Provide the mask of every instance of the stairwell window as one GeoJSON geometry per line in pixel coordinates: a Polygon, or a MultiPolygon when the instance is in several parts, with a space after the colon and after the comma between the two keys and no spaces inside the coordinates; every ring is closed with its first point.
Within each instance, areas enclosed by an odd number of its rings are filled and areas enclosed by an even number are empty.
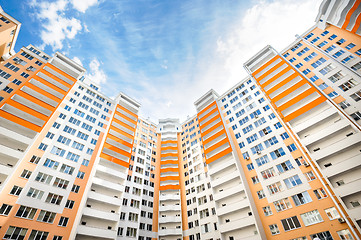
{"type": "Polygon", "coordinates": [[[294,216],[289,218],[283,219],[282,218],[281,222],[283,226],[285,231],[287,231],[299,228],[301,227],[301,225],[297,217],[298,216],[294,216]]]}

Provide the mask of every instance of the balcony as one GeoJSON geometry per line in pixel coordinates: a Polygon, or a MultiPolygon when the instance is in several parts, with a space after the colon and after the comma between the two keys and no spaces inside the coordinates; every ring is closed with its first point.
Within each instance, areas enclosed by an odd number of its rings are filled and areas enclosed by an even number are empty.
{"type": "Polygon", "coordinates": [[[98,228],[88,226],[80,225],[79,225],[77,229],[77,234],[81,235],[85,235],[93,238],[108,239],[116,239],[116,232],[115,230],[111,230],[98,228]]]}
{"type": "Polygon", "coordinates": [[[18,151],[7,147],[2,145],[0,145],[0,152],[5,155],[9,156],[13,158],[19,159],[23,156],[23,152],[22,151],[18,151]]]}
{"type": "Polygon", "coordinates": [[[218,172],[235,164],[235,163],[234,159],[229,159],[225,161],[220,165],[219,163],[217,166],[213,166],[209,167],[209,174],[212,175],[218,172]]]}
{"type": "Polygon", "coordinates": [[[174,200],[180,200],[180,195],[178,194],[161,194],[159,197],[159,201],[174,200]]]}
{"type": "Polygon", "coordinates": [[[159,210],[160,212],[169,211],[179,211],[181,210],[181,206],[179,205],[168,205],[166,206],[159,206],[159,210]]]}
{"type": "Polygon", "coordinates": [[[115,213],[103,211],[86,207],[85,209],[84,207],[83,215],[95,218],[98,218],[103,219],[109,221],[118,221],[119,219],[119,215],[115,213]]]}
{"type": "Polygon", "coordinates": [[[99,164],[97,167],[97,171],[99,171],[110,175],[115,178],[122,179],[126,179],[126,174],[123,172],[117,171],[111,168],[99,164]]]}
{"type": "Polygon", "coordinates": [[[221,233],[223,233],[250,226],[255,224],[255,221],[253,217],[247,217],[240,219],[231,221],[227,223],[221,224],[220,223],[219,229],[221,233]]]}
{"type": "Polygon", "coordinates": [[[159,236],[163,236],[176,235],[182,235],[182,229],[180,228],[178,229],[160,229],[158,233],[159,236]]]}
{"type": "Polygon", "coordinates": [[[95,177],[93,179],[93,184],[99,185],[99,186],[114,190],[122,192],[124,191],[124,186],[116,183],[105,180],[95,177]]]}
{"type": "Polygon", "coordinates": [[[119,198],[117,198],[109,196],[99,193],[91,191],[90,191],[88,195],[88,198],[98,201],[106,203],[111,205],[120,206],[122,205],[122,200],[119,198]]]}
{"type": "Polygon", "coordinates": [[[223,191],[215,193],[214,196],[215,201],[218,201],[222,199],[236,194],[244,190],[244,186],[240,184],[233,187],[226,189],[223,190],[223,191]]]}
{"type": "Polygon", "coordinates": [[[179,216],[170,216],[166,217],[159,217],[158,222],[159,220],[160,225],[162,223],[177,222],[181,222],[181,217],[179,216]]]}
{"type": "Polygon", "coordinates": [[[360,190],[359,191],[361,184],[361,179],[358,179],[351,182],[345,183],[345,184],[338,187],[335,187],[335,193],[341,197],[343,197],[359,192],[360,190]]]}
{"type": "Polygon", "coordinates": [[[226,183],[227,183],[227,182],[239,177],[239,175],[238,171],[235,171],[231,173],[226,175],[213,180],[212,182],[212,186],[215,187],[221,184],[226,183]]]}
{"type": "Polygon", "coordinates": [[[356,154],[358,155],[352,157],[348,159],[346,159],[338,163],[324,169],[323,170],[325,176],[330,177],[334,176],[343,172],[351,170],[360,166],[361,164],[361,160],[360,162],[361,156],[360,154],[356,154]]]}
{"type": "Polygon", "coordinates": [[[224,206],[217,208],[217,215],[220,216],[233,212],[240,209],[245,208],[250,206],[249,202],[247,198],[243,199],[242,199],[234,203],[228,204],[224,206]]]}

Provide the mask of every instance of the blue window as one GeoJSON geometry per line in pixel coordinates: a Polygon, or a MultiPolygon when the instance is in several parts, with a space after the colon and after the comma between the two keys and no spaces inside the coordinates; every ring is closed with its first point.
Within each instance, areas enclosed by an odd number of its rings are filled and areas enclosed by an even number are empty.
{"type": "Polygon", "coordinates": [[[280,164],[276,165],[277,168],[280,173],[282,173],[294,168],[290,161],[288,160],[280,164]]]}
{"type": "Polygon", "coordinates": [[[228,104],[225,104],[224,106],[225,110],[228,106],[228,104]]]}
{"type": "Polygon", "coordinates": [[[234,130],[237,129],[237,125],[236,124],[232,126],[233,131],[234,130]]]}
{"type": "Polygon", "coordinates": [[[354,53],[359,56],[361,55],[361,54],[361,48],[354,53]]]}
{"type": "Polygon", "coordinates": [[[305,37],[305,41],[306,40],[313,36],[315,34],[311,33],[309,34],[305,37]]]}
{"type": "Polygon", "coordinates": [[[281,148],[278,149],[270,153],[271,156],[273,160],[274,160],[280,157],[285,155],[285,153],[283,149],[281,148]]]}
{"type": "Polygon", "coordinates": [[[333,40],[334,39],[338,36],[334,34],[328,38],[330,39],[328,40],[333,40]]]}
{"type": "Polygon", "coordinates": [[[281,123],[280,122],[276,122],[278,123],[274,124],[275,128],[278,129],[282,127],[281,123]]]}
{"type": "Polygon", "coordinates": [[[226,113],[227,115],[231,114],[231,111],[229,109],[226,113]]]}
{"type": "Polygon", "coordinates": [[[325,59],[321,57],[320,59],[319,59],[315,62],[310,65],[315,68],[316,68],[326,61],[325,59]]]}
{"type": "Polygon", "coordinates": [[[265,155],[261,157],[256,159],[257,160],[255,160],[258,166],[261,166],[269,162],[269,159],[267,155],[265,155]]]}
{"type": "Polygon", "coordinates": [[[330,31],[325,31],[320,35],[323,36],[324,36],[328,34],[329,32],[330,31]]]}
{"type": "Polygon", "coordinates": [[[240,138],[242,136],[240,135],[242,134],[238,133],[236,134],[235,135],[236,139],[240,138]]]}
{"type": "Polygon", "coordinates": [[[349,44],[345,47],[347,50],[349,50],[356,46],[355,44],[351,43],[349,44]]]}
{"type": "Polygon", "coordinates": [[[297,148],[294,143],[291,144],[287,146],[287,147],[290,152],[292,152],[296,150],[297,150],[297,148]]]}
{"type": "Polygon", "coordinates": [[[288,189],[292,188],[298,185],[302,184],[302,182],[299,177],[298,175],[295,175],[291,177],[284,180],[285,183],[288,189]]]}
{"type": "Polygon", "coordinates": [[[328,94],[327,95],[332,98],[336,97],[337,95],[338,97],[338,93],[334,91],[328,94]]]}
{"type": "Polygon", "coordinates": [[[270,108],[267,104],[264,108],[263,106],[263,110],[266,111],[270,109],[270,108]]]}
{"type": "Polygon", "coordinates": [[[239,145],[240,148],[246,147],[245,146],[244,142],[240,142],[239,145]]]}
{"type": "Polygon", "coordinates": [[[322,47],[326,45],[327,44],[329,43],[326,41],[324,41],[320,43],[317,47],[321,48],[322,47]]]}
{"type": "Polygon", "coordinates": [[[295,65],[298,69],[299,68],[304,65],[301,63],[299,63],[295,65]]]}
{"type": "Polygon", "coordinates": [[[345,39],[341,39],[335,43],[338,43],[336,44],[340,45],[346,41],[345,39]]]}
{"type": "Polygon", "coordinates": [[[274,113],[272,113],[268,116],[270,120],[276,117],[274,113]]]}
{"type": "Polygon", "coordinates": [[[314,82],[319,79],[316,75],[311,77],[310,76],[310,80],[313,82],[314,82]]]}
{"type": "Polygon", "coordinates": [[[291,54],[287,53],[285,53],[283,56],[286,58],[287,57],[291,54]]]}
{"type": "Polygon", "coordinates": [[[312,44],[316,42],[321,38],[317,37],[315,38],[311,41],[312,44]]]}
{"type": "Polygon", "coordinates": [[[287,132],[285,132],[281,134],[281,138],[284,140],[288,138],[289,138],[289,136],[287,132]]]}
{"type": "Polygon", "coordinates": [[[247,165],[247,169],[250,171],[254,169],[254,167],[252,163],[251,163],[247,165]]]}
{"type": "Polygon", "coordinates": [[[351,56],[353,55],[349,55],[349,56],[342,60],[341,62],[344,63],[346,63],[355,57],[351,56]]]}
{"type": "Polygon", "coordinates": [[[333,58],[337,58],[343,54],[345,52],[342,50],[340,50],[331,56],[335,57],[333,58]]]}
{"type": "Polygon", "coordinates": [[[305,70],[301,72],[306,75],[311,72],[309,69],[305,69],[305,70]]]}
{"type": "Polygon", "coordinates": [[[248,152],[246,152],[242,154],[243,158],[245,159],[249,159],[249,155],[248,152]]]}
{"type": "Polygon", "coordinates": [[[333,45],[332,45],[326,49],[325,52],[328,53],[334,49],[337,48],[333,45]]]}

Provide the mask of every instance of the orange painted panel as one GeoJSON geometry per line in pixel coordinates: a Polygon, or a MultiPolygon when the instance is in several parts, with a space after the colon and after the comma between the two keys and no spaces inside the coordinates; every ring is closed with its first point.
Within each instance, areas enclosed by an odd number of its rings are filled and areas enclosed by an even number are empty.
{"type": "Polygon", "coordinates": [[[210,104],[198,113],[198,118],[200,121],[199,116],[200,115],[216,104],[216,101],[214,101],[214,102],[210,104]]]}
{"type": "Polygon", "coordinates": [[[172,180],[179,181],[179,176],[166,176],[164,177],[160,177],[160,181],[165,181],[172,180]]]}
{"type": "Polygon", "coordinates": [[[169,172],[179,172],[179,168],[178,167],[176,168],[166,168],[160,169],[161,174],[162,173],[169,172]]]}
{"type": "MultiPolygon", "coordinates": [[[[286,63],[283,61],[281,61],[274,66],[268,70],[260,76],[258,77],[258,81],[260,81],[262,80],[269,75],[278,69],[283,65],[286,63]]],[[[277,76],[279,77],[282,72],[283,74],[289,70],[285,70],[290,67],[287,64],[287,67],[271,78],[261,85],[261,86],[265,86],[269,84],[274,81],[277,76]]]]}
{"type": "Polygon", "coordinates": [[[28,82],[23,86],[26,86],[43,95],[59,103],[61,100],[61,99],[53,95],[38,87],[34,85],[29,82],[28,82]]]}
{"type": "MultiPolygon", "coordinates": [[[[356,33],[356,32],[360,26],[361,20],[361,15],[360,13],[356,19],[355,24],[353,28],[351,30],[352,33],[356,33]]],[[[359,1],[359,6],[361,2],[361,1],[359,1]]]]}
{"type": "Polygon", "coordinates": [[[254,75],[256,75],[271,64],[275,61],[280,58],[277,54],[276,56],[269,60],[268,62],[263,64],[263,65],[253,72],[254,75]]]}
{"type": "MultiPolygon", "coordinates": [[[[202,128],[204,128],[218,119],[220,119],[221,116],[218,114],[216,115],[211,119],[210,119],[206,122],[203,124],[202,123],[202,128]]],[[[216,108],[215,110],[217,110],[216,108]]]]}
{"type": "MultiPolygon", "coordinates": [[[[272,100],[274,102],[276,102],[289,94],[299,88],[305,84],[307,84],[307,81],[303,79],[291,87],[282,92],[274,97],[272,100]]],[[[288,81],[286,81],[286,80],[282,82],[282,85],[284,85],[283,83],[285,82],[289,82],[291,79],[288,81]]]]}
{"type": "Polygon", "coordinates": [[[78,81],[76,79],[65,72],[52,65],[48,63],[45,63],[47,64],[43,67],[47,66],[57,72],[66,77],[70,80],[74,82],[78,81]]]}
{"type": "Polygon", "coordinates": [[[113,157],[109,155],[102,152],[100,155],[101,158],[108,160],[117,164],[123,166],[127,168],[129,168],[129,163],[119,159],[113,157]]]}
{"type": "Polygon", "coordinates": [[[219,110],[217,108],[216,106],[215,108],[206,114],[201,118],[199,118],[199,120],[200,126],[202,122],[208,117],[219,110]]]}
{"type": "Polygon", "coordinates": [[[361,1],[360,0],[356,0],[354,4],[350,10],[348,12],[346,16],[345,21],[342,26],[341,28],[344,29],[346,29],[350,21],[350,19],[355,10],[357,9],[360,4],[361,1]]]}
{"type": "Polygon", "coordinates": [[[127,124],[115,118],[113,118],[112,122],[115,122],[124,127],[128,129],[133,132],[135,132],[135,128],[134,128],[127,124]]]}
{"type": "Polygon", "coordinates": [[[228,154],[232,152],[232,148],[230,147],[228,148],[227,148],[221,152],[208,159],[206,159],[206,163],[208,164],[228,154]]]}
{"type": "Polygon", "coordinates": [[[23,97],[26,99],[27,99],[34,103],[51,111],[54,112],[55,108],[55,107],[52,106],[32,96],[22,91],[17,91],[16,95],[23,97]]]}
{"type": "Polygon", "coordinates": [[[287,102],[280,106],[278,108],[279,111],[282,111],[302,100],[313,93],[317,91],[316,88],[309,88],[309,89],[305,91],[291,99],[287,102]]]}
{"type": "MultiPolygon", "coordinates": [[[[48,76],[48,77],[52,78],[57,81],[63,85],[68,87],[71,88],[72,86],[72,84],[70,84],[59,78],[43,69],[39,69],[41,70],[39,72],[43,73],[43,74],[48,76]]],[[[74,82],[73,78],[71,79],[70,80],[74,82]]]]}
{"type": "Polygon", "coordinates": [[[217,138],[223,134],[226,134],[225,130],[223,128],[222,130],[218,132],[212,136],[208,138],[205,140],[203,140],[203,145],[205,145],[213,140],[217,138]]]}
{"type": "MultiPolygon", "coordinates": [[[[294,73],[287,78],[285,79],[281,82],[280,82],[273,87],[267,91],[266,92],[268,95],[272,93],[280,88],[286,84],[291,81],[298,76],[299,76],[296,72],[294,73]]],[[[304,83],[307,81],[303,79],[300,80],[302,81],[299,81],[304,83]]]]}
{"type": "Polygon", "coordinates": [[[118,153],[122,155],[130,158],[131,154],[131,152],[127,152],[117,147],[105,142],[103,146],[103,149],[106,148],[113,151],[118,153]]]}
{"type": "Polygon", "coordinates": [[[166,157],[178,157],[178,153],[161,153],[161,158],[166,157]]]}
{"type": "Polygon", "coordinates": [[[117,107],[118,107],[126,112],[131,115],[138,119],[138,118],[137,114],[134,113],[122,106],[118,104],[117,103],[117,107]]]}
{"type": "Polygon", "coordinates": [[[108,132],[107,138],[111,139],[119,143],[121,143],[121,144],[130,148],[132,148],[132,144],[125,141],[109,133],[108,132]]]}
{"type": "Polygon", "coordinates": [[[286,117],[285,116],[285,121],[288,122],[297,117],[308,111],[313,108],[325,101],[326,101],[326,99],[325,97],[321,95],[321,96],[310,103],[306,105],[294,112],[290,114],[286,117]]]}
{"type": "Polygon", "coordinates": [[[166,147],[161,147],[161,151],[172,150],[178,150],[178,147],[177,146],[173,147],[172,146],[168,146],[166,147]]]}
{"type": "Polygon", "coordinates": [[[13,122],[30,129],[34,131],[39,132],[43,129],[42,128],[32,123],[18,117],[8,113],[0,109],[0,116],[13,122]]]}
{"type": "Polygon", "coordinates": [[[221,146],[227,143],[228,143],[228,147],[229,145],[229,143],[228,138],[226,138],[220,141],[208,148],[204,150],[204,153],[207,154],[221,146]]]}
{"type": "Polygon", "coordinates": [[[163,185],[165,186],[160,186],[159,189],[160,191],[169,190],[180,190],[180,186],[178,185],[163,185]]]}
{"type": "Polygon", "coordinates": [[[8,99],[7,104],[12,106],[20,110],[36,117],[40,119],[45,121],[45,123],[48,119],[48,116],[45,115],[30,108],[11,99],[8,99]]]}
{"type": "Polygon", "coordinates": [[[122,118],[123,118],[136,125],[137,125],[137,121],[132,119],[129,117],[117,111],[116,110],[115,114],[122,118]]]}
{"type": "Polygon", "coordinates": [[[35,79],[43,84],[47,86],[55,91],[56,91],[64,95],[67,93],[67,92],[53,84],[47,81],[36,75],[35,75],[31,78],[35,79]]]}
{"type": "MultiPolygon", "coordinates": [[[[276,80],[281,77],[289,71],[291,70],[291,68],[288,64],[286,68],[282,70],[278,73],[265,82],[266,83],[261,84],[261,88],[262,86],[263,88],[270,84],[276,80]]],[[[286,63],[281,61],[280,64],[282,65],[286,63]]],[[[259,81],[263,80],[259,78],[258,81],[259,81]]],[[[272,70],[274,71],[278,70],[276,69],[272,70]]],[[[278,64],[275,66],[276,67],[278,64]]]]}
{"type": "Polygon", "coordinates": [[[178,165],[178,160],[164,160],[166,161],[161,161],[162,166],[163,165],[170,164],[174,164],[178,165]]]}
{"type": "Polygon", "coordinates": [[[133,136],[128,133],[123,131],[112,125],[110,125],[110,129],[111,129],[120,134],[132,139],[135,137],[133,136]]]}
{"type": "MultiPolygon", "coordinates": [[[[219,122],[207,130],[202,133],[203,137],[204,136],[211,132],[220,126],[222,126],[224,128],[221,120],[220,122],[219,122]]],[[[202,131],[202,128],[201,129],[202,131]]]]}
{"type": "Polygon", "coordinates": [[[170,143],[173,144],[177,144],[177,141],[175,140],[167,140],[165,141],[161,141],[161,144],[166,144],[170,143]]]}

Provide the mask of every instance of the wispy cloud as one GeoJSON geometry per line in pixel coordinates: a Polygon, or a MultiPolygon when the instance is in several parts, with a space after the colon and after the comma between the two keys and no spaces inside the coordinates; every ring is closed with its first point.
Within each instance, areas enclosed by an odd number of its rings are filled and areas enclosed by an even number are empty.
{"type": "MultiPolygon", "coordinates": [[[[53,51],[59,50],[63,49],[64,44],[63,43],[66,39],[70,40],[74,39],[77,34],[83,29],[82,22],[78,18],[66,16],[68,15],[65,13],[73,8],[80,12],[84,13],[89,7],[95,5],[97,2],[97,0],[71,0],[71,5],[69,0],[59,0],[52,2],[34,0],[30,2],[30,6],[35,10],[35,15],[42,25],[40,32],[40,36],[43,43],[39,47],[43,49],[47,46],[51,47],[53,51]]],[[[85,25],[85,30],[88,31],[87,27],[85,25]]]]}
{"type": "Polygon", "coordinates": [[[107,76],[101,68],[100,69],[101,65],[97,58],[93,58],[89,65],[89,72],[87,75],[91,80],[98,84],[102,84],[106,82],[107,80],[107,76]]]}

